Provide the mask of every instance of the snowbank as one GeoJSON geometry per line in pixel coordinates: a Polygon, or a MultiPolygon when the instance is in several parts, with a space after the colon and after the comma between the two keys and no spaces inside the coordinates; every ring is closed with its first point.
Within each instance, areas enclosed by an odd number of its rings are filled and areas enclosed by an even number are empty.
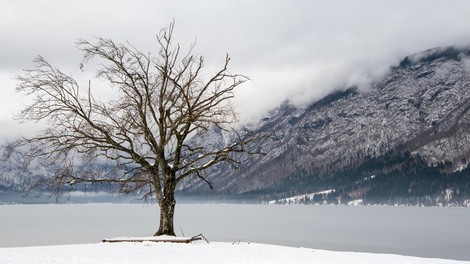
{"type": "Polygon", "coordinates": [[[146,242],[140,243],[109,243],[74,245],[12,248],[0,248],[0,264],[25,264],[32,263],[37,264],[62,263],[66,264],[73,263],[85,264],[89,263],[98,264],[120,264],[135,263],[144,264],[148,263],[183,264],[191,263],[195,264],[254,263],[258,264],[269,263],[290,263],[295,264],[300,263],[317,264],[401,264],[431,264],[470,263],[460,261],[411,257],[395,255],[328,251],[303,248],[296,248],[250,243],[210,243],[200,242],[191,244],[146,242]]]}

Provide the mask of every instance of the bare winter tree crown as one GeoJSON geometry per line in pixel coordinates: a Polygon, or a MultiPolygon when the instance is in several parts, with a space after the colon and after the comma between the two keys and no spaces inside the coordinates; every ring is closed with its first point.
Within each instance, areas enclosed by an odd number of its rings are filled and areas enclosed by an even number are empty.
{"type": "Polygon", "coordinates": [[[248,80],[247,76],[231,73],[228,69],[230,58],[227,54],[220,70],[203,79],[204,57],[192,55],[192,49],[183,54],[179,45],[172,44],[174,22],[169,27],[162,29],[156,38],[159,49],[157,56],[142,52],[130,45],[119,44],[109,39],[97,39],[96,43],[79,41],[78,46],[85,56],[81,68],[91,61],[98,61],[100,68],[96,76],[106,81],[112,86],[116,95],[111,99],[103,101],[94,96],[94,86],[82,87],[69,75],[65,74],[41,57],[36,58],[34,67],[18,77],[17,92],[33,97],[33,102],[22,111],[20,115],[22,121],[46,121],[49,127],[34,137],[21,142],[31,145],[28,155],[32,158],[40,158],[56,165],[71,165],[53,178],[56,182],[72,184],[83,182],[109,182],[120,183],[124,192],[146,189],[149,195],[155,195],[158,200],[163,200],[167,192],[173,192],[177,183],[190,176],[195,176],[213,186],[202,172],[211,167],[222,162],[238,165],[232,154],[239,152],[250,152],[246,145],[256,139],[248,134],[238,135],[237,140],[220,148],[206,146],[203,140],[189,140],[196,134],[202,139],[214,129],[229,130],[231,124],[237,121],[237,114],[231,102],[236,88],[248,80]],[[105,177],[94,175],[92,171],[78,174],[75,164],[78,160],[83,163],[100,160],[112,160],[125,170],[105,177]]]}

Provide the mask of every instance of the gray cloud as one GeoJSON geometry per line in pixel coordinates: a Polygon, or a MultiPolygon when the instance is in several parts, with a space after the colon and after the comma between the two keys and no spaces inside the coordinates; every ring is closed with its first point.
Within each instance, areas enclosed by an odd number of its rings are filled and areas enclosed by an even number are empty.
{"type": "Polygon", "coordinates": [[[174,18],[176,22],[175,39],[187,48],[197,38],[196,51],[205,56],[208,70],[216,69],[222,62],[227,51],[232,57],[232,71],[251,76],[253,80],[239,90],[236,102],[245,121],[258,116],[287,99],[298,104],[307,104],[336,89],[356,84],[366,89],[372,80],[384,74],[390,66],[405,56],[428,48],[451,45],[469,45],[470,2],[463,0],[448,1],[428,0],[411,1],[405,0],[383,1],[368,0],[298,1],[255,1],[249,0],[219,1],[215,0],[157,1],[143,0],[139,1],[105,0],[61,1],[57,0],[29,1],[8,0],[2,2],[0,13],[0,83],[3,94],[9,95],[0,99],[1,118],[6,118],[7,113],[16,111],[24,100],[14,95],[12,77],[20,73],[20,69],[30,67],[32,59],[39,54],[66,71],[78,75],[76,64],[82,59],[74,44],[77,39],[91,39],[96,36],[113,38],[118,41],[129,41],[138,48],[156,53],[154,37],[158,30],[166,25],[174,18]]]}

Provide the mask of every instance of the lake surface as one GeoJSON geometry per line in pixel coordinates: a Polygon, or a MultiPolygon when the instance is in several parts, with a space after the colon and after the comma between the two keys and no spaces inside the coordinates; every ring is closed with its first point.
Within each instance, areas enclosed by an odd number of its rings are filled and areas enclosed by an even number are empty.
{"type": "MultiPolygon", "coordinates": [[[[193,236],[201,233],[210,241],[241,242],[256,242],[331,250],[388,253],[426,257],[470,260],[470,208],[400,207],[366,207],[295,205],[248,205],[226,204],[179,204],[176,209],[175,228],[177,235],[193,236]]],[[[96,243],[102,239],[120,236],[148,236],[153,234],[158,226],[158,207],[154,205],[130,204],[50,204],[46,205],[0,205],[0,247],[28,246],[85,243],[96,243]]]]}

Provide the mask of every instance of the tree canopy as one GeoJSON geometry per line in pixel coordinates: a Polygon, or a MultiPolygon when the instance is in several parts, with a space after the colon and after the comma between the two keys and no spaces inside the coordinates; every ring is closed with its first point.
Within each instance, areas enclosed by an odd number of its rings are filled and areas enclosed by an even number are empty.
{"type": "Polygon", "coordinates": [[[18,79],[17,91],[33,97],[33,101],[19,114],[23,121],[45,121],[49,126],[36,136],[22,141],[30,146],[28,160],[41,159],[61,168],[47,181],[62,185],[72,185],[85,182],[95,183],[100,182],[118,183],[122,192],[144,191],[146,196],[155,196],[160,208],[160,228],[155,235],[174,235],[173,220],[175,201],[174,194],[177,184],[190,177],[204,181],[212,188],[212,184],[203,173],[209,168],[222,162],[239,165],[233,153],[252,153],[247,146],[257,138],[248,133],[237,134],[236,140],[219,147],[205,145],[204,137],[209,137],[214,129],[229,131],[237,121],[237,114],[231,102],[235,95],[234,90],[249,79],[245,75],[231,73],[228,68],[231,57],[226,55],[221,67],[213,73],[204,72],[204,57],[193,55],[193,47],[184,53],[179,45],[172,42],[174,22],[157,34],[156,38],[159,49],[157,56],[139,51],[131,45],[117,43],[110,39],[98,38],[96,42],[78,41],[78,47],[85,56],[79,67],[83,70],[90,61],[97,61],[100,66],[96,76],[105,81],[114,89],[112,99],[104,100],[95,95],[96,89],[89,82],[87,87],[83,87],[71,76],[64,73],[39,56],[35,61],[35,67],[25,71],[18,79]],[[104,177],[89,171],[78,173],[77,163],[89,164],[100,160],[112,161],[121,169],[104,177]],[[200,140],[191,140],[196,135],[200,140]]]}

